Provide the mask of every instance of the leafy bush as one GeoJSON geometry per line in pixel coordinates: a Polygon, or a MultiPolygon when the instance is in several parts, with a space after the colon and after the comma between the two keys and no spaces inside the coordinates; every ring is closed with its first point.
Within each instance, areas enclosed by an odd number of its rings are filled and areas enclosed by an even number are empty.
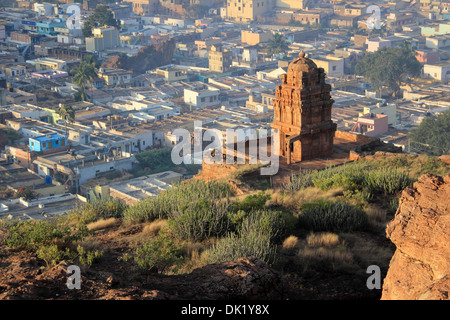
{"type": "Polygon", "coordinates": [[[450,135],[449,131],[450,121],[450,110],[446,110],[440,114],[424,118],[417,129],[411,131],[409,135],[411,138],[411,147],[417,150],[433,155],[449,154],[450,148],[450,135]]]}
{"type": "Polygon", "coordinates": [[[137,222],[152,221],[163,218],[168,218],[164,209],[164,205],[163,201],[159,201],[158,197],[162,197],[162,194],[161,194],[155,198],[147,198],[136,203],[128,207],[124,212],[124,220],[130,222],[137,222]]]}
{"type": "Polygon", "coordinates": [[[408,173],[405,169],[398,167],[392,167],[386,168],[380,167],[376,167],[373,163],[365,161],[332,167],[321,170],[305,171],[296,176],[292,177],[291,182],[284,187],[286,191],[295,191],[313,185],[318,188],[325,191],[337,187],[341,187],[351,192],[351,194],[362,193],[357,196],[362,199],[371,200],[374,194],[393,195],[401,191],[407,186],[411,185],[412,181],[408,173]]]}
{"type": "MultiPolygon", "coordinates": [[[[160,231],[159,235],[156,239],[143,243],[136,247],[133,253],[133,259],[141,269],[149,269],[161,273],[165,272],[174,266],[177,267],[183,262],[182,251],[182,247],[176,245],[174,241],[167,232],[160,231]]],[[[125,256],[124,260],[128,260],[130,256],[125,256]]]]}
{"type": "Polygon", "coordinates": [[[224,182],[213,181],[207,182],[200,180],[191,180],[174,186],[170,189],[162,192],[155,198],[147,199],[129,207],[124,212],[124,220],[130,222],[149,222],[158,219],[164,219],[169,218],[169,213],[176,212],[177,215],[186,209],[196,205],[197,202],[205,201],[209,203],[213,203],[222,199],[233,195],[230,185],[224,182]]]}
{"type": "Polygon", "coordinates": [[[18,188],[16,193],[15,194],[15,198],[20,198],[22,197],[26,199],[24,200],[29,200],[36,199],[37,197],[37,193],[26,186],[21,186],[23,187],[18,188]]]}
{"type": "Polygon", "coordinates": [[[136,154],[136,158],[139,162],[141,167],[150,169],[149,173],[155,173],[170,170],[175,166],[171,160],[171,156],[172,150],[171,148],[163,148],[161,149],[157,149],[144,151],[140,153],[136,154]]]}
{"type": "Polygon", "coordinates": [[[256,232],[267,235],[271,243],[278,243],[294,228],[297,219],[289,213],[285,213],[281,211],[263,210],[257,210],[252,212],[244,218],[242,223],[238,230],[240,236],[246,237],[256,232]]]}
{"type": "Polygon", "coordinates": [[[42,220],[40,221],[24,221],[20,222],[8,229],[5,244],[12,248],[17,249],[37,250],[42,246],[58,244],[62,247],[66,247],[73,242],[83,240],[89,233],[88,229],[84,225],[74,229],[67,226],[63,226],[49,220],[42,220]]]}
{"type": "Polygon", "coordinates": [[[309,187],[313,186],[312,180],[313,172],[312,170],[302,169],[298,175],[293,175],[291,178],[290,182],[286,184],[283,188],[287,191],[295,191],[303,189],[309,187]]]}
{"type": "Polygon", "coordinates": [[[102,257],[103,255],[103,251],[97,250],[88,250],[82,246],[78,244],[77,251],[77,257],[81,265],[91,266],[93,264],[94,260],[102,257]]]}
{"type": "Polygon", "coordinates": [[[263,209],[264,209],[266,202],[271,199],[271,198],[270,194],[266,194],[262,191],[256,194],[247,196],[243,201],[239,202],[236,203],[235,206],[237,210],[242,210],[246,212],[248,212],[252,210],[263,209]]]}
{"type": "Polygon", "coordinates": [[[218,241],[211,249],[207,251],[206,258],[209,263],[219,263],[223,262],[234,261],[240,258],[248,258],[255,257],[271,264],[275,262],[276,254],[276,248],[271,243],[270,236],[266,233],[255,230],[244,236],[231,233],[225,237],[218,240],[218,241]]]}
{"type": "Polygon", "coordinates": [[[9,227],[4,242],[5,244],[14,249],[34,251],[39,259],[43,259],[46,263],[48,267],[52,266],[65,259],[73,261],[78,258],[80,264],[90,266],[96,258],[100,258],[103,252],[96,250],[87,250],[80,245],[75,252],[69,249],[74,242],[81,241],[90,234],[89,230],[83,225],[76,228],[72,228],[58,224],[55,221],[45,220],[40,221],[23,221],[9,227]]]}
{"type": "Polygon", "coordinates": [[[360,186],[361,186],[364,180],[365,168],[358,163],[354,164],[346,164],[341,166],[331,167],[327,168],[323,170],[314,171],[312,179],[311,179],[314,186],[322,190],[328,190],[333,187],[342,187],[348,190],[356,190],[360,186]]]}
{"type": "Polygon", "coordinates": [[[179,239],[191,241],[201,241],[211,237],[216,237],[224,235],[228,230],[229,226],[228,215],[228,211],[229,203],[216,201],[214,203],[203,198],[189,204],[187,204],[182,208],[178,208],[170,212],[168,222],[171,229],[179,239]]]}
{"type": "Polygon", "coordinates": [[[110,199],[108,200],[96,200],[88,202],[82,206],[77,208],[70,212],[66,220],[74,222],[77,224],[81,224],[85,225],[100,219],[117,218],[121,218],[123,215],[123,213],[128,206],[124,203],[117,199],[110,199]]]}
{"type": "Polygon", "coordinates": [[[38,248],[36,252],[37,256],[39,259],[43,259],[46,263],[48,268],[49,267],[56,265],[59,261],[63,260],[66,254],[67,253],[59,249],[58,247],[55,243],[54,245],[42,246],[38,248]]]}
{"type": "Polygon", "coordinates": [[[357,230],[365,230],[368,224],[368,219],[366,213],[362,210],[346,203],[338,202],[333,202],[331,203],[326,203],[308,207],[309,208],[304,209],[299,217],[299,225],[307,229],[314,231],[326,231],[347,232],[357,230]]]}
{"type": "Polygon", "coordinates": [[[364,184],[372,193],[384,194],[389,195],[393,195],[401,191],[408,186],[412,185],[412,180],[409,176],[408,173],[403,170],[396,168],[383,168],[376,170],[371,170],[365,175],[364,184]]]}
{"type": "Polygon", "coordinates": [[[238,213],[240,216],[239,222],[242,218],[241,224],[236,229],[238,233],[229,233],[226,237],[219,239],[217,243],[207,252],[207,261],[210,263],[216,263],[235,260],[244,257],[248,258],[255,257],[267,262],[271,264],[275,262],[277,250],[275,244],[280,242],[294,227],[296,222],[296,218],[290,214],[281,211],[263,210],[253,210],[247,214],[241,209],[238,213]]]}

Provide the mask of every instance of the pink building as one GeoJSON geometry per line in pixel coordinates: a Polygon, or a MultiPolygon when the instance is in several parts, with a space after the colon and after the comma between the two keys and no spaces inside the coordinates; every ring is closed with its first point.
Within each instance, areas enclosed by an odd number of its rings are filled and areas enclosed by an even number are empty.
{"type": "Polygon", "coordinates": [[[371,137],[375,137],[388,131],[388,117],[382,114],[378,114],[368,113],[358,118],[358,120],[352,129],[351,132],[371,137]]]}
{"type": "Polygon", "coordinates": [[[421,63],[427,64],[431,64],[438,63],[440,59],[439,52],[435,51],[425,50],[415,50],[416,54],[416,59],[421,63]]]}

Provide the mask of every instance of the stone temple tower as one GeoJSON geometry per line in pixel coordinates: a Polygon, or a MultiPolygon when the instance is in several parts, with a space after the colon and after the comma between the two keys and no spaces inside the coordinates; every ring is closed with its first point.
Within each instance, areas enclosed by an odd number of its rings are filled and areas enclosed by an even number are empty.
{"type": "Polygon", "coordinates": [[[336,126],[331,119],[331,109],[334,102],[330,96],[331,86],[325,83],[325,74],[323,68],[319,68],[311,59],[306,58],[302,50],[297,59],[290,63],[286,74],[281,76],[282,84],[276,88],[276,98],[273,102],[274,106],[274,120],[272,124],[272,129],[278,129],[280,145],[280,156],[285,157],[288,163],[309,160],[318,157],[329,155],[333,153],[333,143],[336,126]]]}

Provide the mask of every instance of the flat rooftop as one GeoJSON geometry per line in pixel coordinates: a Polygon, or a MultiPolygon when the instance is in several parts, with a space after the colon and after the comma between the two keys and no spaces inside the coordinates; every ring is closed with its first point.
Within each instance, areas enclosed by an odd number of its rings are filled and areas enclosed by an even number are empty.
{"type": "Polygon", "coordinates": [[[38,206],[27,207],[19,203],[17,204],[8,205],[10,211],[2,212],[0,214],[0,219],[9,219],[11,218],[15,220],[40,220],[62,215],[67,214],[71,210],[84,203],[76,197],[72,197],[64,200],[55,202],[45,203],[43,209],[38,206]]]}
{"type": "Polygon", "coordinates": [[[52,134],[50,134],[37,137],[31,138],[29,138],[40,142],[45,142],[57,139],[64,139],[64,137],[58,134],[54,133],[52,134]]]}

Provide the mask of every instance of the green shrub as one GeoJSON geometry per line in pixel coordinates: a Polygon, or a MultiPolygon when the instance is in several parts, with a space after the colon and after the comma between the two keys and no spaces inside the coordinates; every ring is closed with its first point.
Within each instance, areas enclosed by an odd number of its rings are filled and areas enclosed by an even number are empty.
{"type": "Polygon", "coordinates": [[[228,214],[228,219],[230,223],[230,228],[234,231],[235,231],[237,227],[241,225],[244,219],[248,216],[248,212],[247,212],[243,210],[234,211],[236,210],[231,210],[228,214]]]}
{"type": "Polygon", "coordinates": [[[100,259],[103,255],[103,251],[97,250],[88,250],[83,247],[84,246],[78,245],[77,250],[77,256],[78,260],[81,265],[91,266],[93,263],[95,259],[100,259]]]}
{"type": "Polygon", "coordinates": [[[66,252],[62,250],[60,250],[56,244],[52,244],[54,245],[41,246],[37,249],[36,253],[38,258],[43,259],[46,263],[48,268],[55,265],[60,261],[64,259],[68,250],[68,248],[66,252]]]}
{"type": "Polygon", "coordinates": [[[207,259],[208,263],[218,263],[228,261],[233,261],[239,258],[246,257],[244,258],[256,257],[270,264],[275,262],[277,250],[275,244],[280,242],[295,226],[297,219],[289,213],[264,209],[265,210],[253,210],[248,213],[242,210],[231,214],[232,218],[236,216],[239,218],[234,220],[235,223],[242,221],[239,225],[235,227],[236,233],[230,232],[226,237],[219,239],[217,243],[207,252],[207,259]]]}
{"type": "Polygon", "coordinates": [[[275,262],[277,250],[271,243],[270,236],[266,233],[255,230],[243,236],[230,233],[225,237],[218,240],[218,241],[206,254],[207,263],[218,263],[234,261],[240,258],[250,258],[255,257],[271,264],[275,262]]]}
{"type": "Polygon", "coordinates": [[[201,180],[193,179],[174,186],[168,190],[161,192],[157,197],[142,201],[135,205],[131,206],[124,211],[124,220],[132,223],[139,222],[152,221],[158,219],[169,218],[169,213],[182,211],[198,202],[206,201],[212,203],[233,195],[230,185],[224,182],[213,181],[207,182],[201,180]]]}
{"type": "Polygon", "coordinates": [[[299,222],[300,226],[313,231],[324,231],[347,232],[357,230],[366,230],[368,223],[368,219],[366,213],[362,210],[346,203],[338,202],[334,202],[332,203],[327,203],[309,207],[303,210],[302,211],[299,217],[299,222]]]}
{"type": "Polygon", "coordinates": [[[356,163],[345,164],[340,166],[331,167],[321,170],[306,171],[297,176],[292,177],[291,182],[285,186],[285,190],[290,191],[295,191],[311,185],[311,184],[320,189],[325,191],[335,187],[340,187],[354,194],[360,193],[357,198],[369,201],[372,200],[374,194],[393,195],[401,191],[407,186],[411,185],[412,180],[405,168],[395,167],[394,164],[403,164],[402,160],[398,162],[393,162],[393,167],[383,168],[385,167],[377,167],[374,163],[367,161],[360,161],[356,163]]]}
{"type": "Polygon", "coordinates": [[[52,221],[48,220],[41,220],[39,221],[24,221],[20,222],[8,229],[5,244],[14,249],[19,249],[36,250],[43,246],[58,244],[62,247],[66,247],[74,241],[81,241],[90,233],[86,226],[80,226],[76,228],[71,228],[67,226],[63,226],[52,221]]]}
{"type": "Polygon", "coordinates": [[[239,235],[242,237],[246,237],[256,232],[267,235],[271,243],[279,243],[295,226],[297,219],[289,213],[281,212],[283,211],[261,210],[256,210],[248,214],[243,220],[241,225],[238,229],[239,235]]]}
{"type": "Polygon", "coordinates": [[[119,218],[123,216],[123,213],[127,207],[127,205],[118,199],[110,199],[108,200],[98,200],[90,201],[83,205],[72,210],[66,218],[67,221],[73,222],[77,224],[81,224],[85,225],[100,219],[115,218],[119,218]]]}
{"type": "Polygon", "coordinates": [[[291,181],[282,187],[287,191],[297,191],[309,187],[313,186],[312,180],[313,174],[313,170],[301,169],[300,174],[296,175],[293,175],[290,180],[291,181]]]}
{"type": "Polygon", "coordinates": [[[389,200],[387,204],[387,212],[391,214],[395,214],[398,208],[399,204],[399,199],[397,198],[393,198],[389,200]]]}
{"type": "Polygon", "coordinates": [[[334,187],[342,187],[348,190],[354,190],[358,188],[362,183],[364,179],[365,167],[359,163],[353,163],[334,167],[330,167],[323,170],[316,170],[314,171],[311,179],[314,186],[322,190],[328,190],[334,187]]]}
{"type": "Polygon", "coordinates": [[[102,255],[102,252],[95,250],[87,250],[79,245],[76,252],[70,249],[74,242],[81,241],[91,233],[84,224],[83,225],[73,228],[59,224],[54,221],[48,220],[42,220],[40,221],[23,221],[9,227],[5,238],[4,243],[10,247],[17,250],[27,250],[34,251],[39,259],[43,259],[49,267],[53,266],[62,260],[67,260],[74,261],[77,257],[81,264],[90,266],[94,260],[102,255]]]}
{"type": "Polygon", "coordinates": [[[330,200],[325,200],[322,198],[318,200],[313,202],[306,202],[302,204],[301,209],[301,210],[305,210],[310,208],[327,206],[332,204],[333,202],[330,200]]]}
{"type": "Polygon", "coordinates": [[[162,195],[160,195],[156,198],[147,198],[136,203],[127,208],[124,212],[124,220],[131,222],[143,222],[147,221],[149,222],[158,219],[168,218],[164,207],[165,207],[163,201],[160,201],[158,197],[162,195]]]}
{"type": "MultiPolygon", "coordinates": [[[[173,239],[167,233],[160,231],[159,236],[155,239],[141,244],[135,248],[132,257],[135,263],[142,269],[148,269],[153,271],[162,273],[167,271],[171,268],[180,266],[184,260],[182,256],[182,247],[176,245],[173,239]]],[[[124,260],[128,260],[130,256],[125,256],[124,260]]]]}
{"type": "Polygon", "coordinates": [[[15,198],[22,198],[22,197],[26,200],[30,200],[38,198],[37,197],[37,193],[33,190],[26,186],[20,186],[22,187],[18,188],[16,193],[15,194],[15,198]]]}
{"type": "Polygon", "coordinates": [[[243,201],[239,202],[236,203],[235,206],[237,210],[242,210],[246,212],[248,212],[252,210],[263,209],[264,209],[266,202],[271,199],[271,198],[270,194],[266,194],[262,191],[256,194],[247,196],[243,201]]]}
{"type": "Polygon", "coordinates": [[[388,195],[393,195],[401,191],[408,186],[412,185],[412,180],[406,171],[401,169],[395,168],[383,168],[375,170],[371,170],[366,173],[364,181],[364,185],[373,193],[383,194],[388,195]]]}
{"type": "Polygon", "coordinates": [[[227,232],[229,228],[228,211],[229,203],[216,201],[214,202],[202,198],[187,205],[182,208],[176,209],[169,213],[168,222],[171,229],[179,239],[197,242],[212,237],[218,237],[223,235],[227,232]]]}

